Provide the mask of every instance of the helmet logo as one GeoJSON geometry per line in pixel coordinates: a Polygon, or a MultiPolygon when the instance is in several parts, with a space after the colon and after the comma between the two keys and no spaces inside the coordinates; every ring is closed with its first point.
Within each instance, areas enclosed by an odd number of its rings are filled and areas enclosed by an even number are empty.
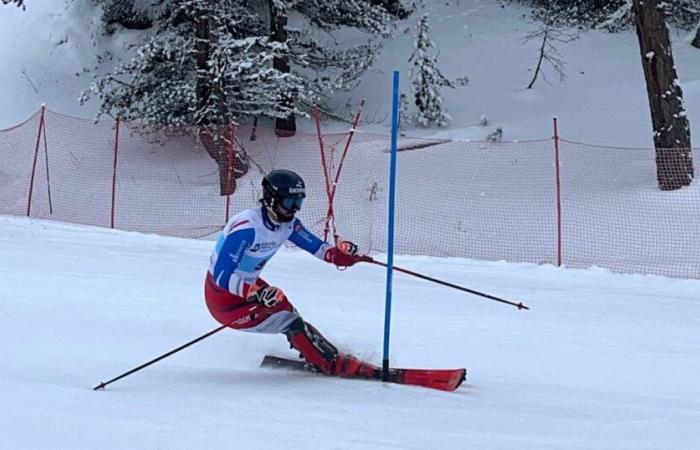
{"type": "Polygon", "coordinates": [[[289,193],[294,194],[300,193],[304,193],[305,192],[305,188],[303,187],[296,187],[294,188],[289,188],[289,193]]]}

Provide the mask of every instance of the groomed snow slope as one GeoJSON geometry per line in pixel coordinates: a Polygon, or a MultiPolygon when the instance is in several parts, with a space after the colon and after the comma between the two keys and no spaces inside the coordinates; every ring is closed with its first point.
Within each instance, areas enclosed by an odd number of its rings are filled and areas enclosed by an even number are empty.
{"type": "MultiPolygon", "coordinates": [[[[397,264],[490,293],[525,302],[533,310],[522,311],[400,275],[395,278],[391,363],[400,366],[469,368],[468,382],[455,393],[371,382],[342,380],[257,368],[264,353],[293,356],[282,336],[256,335],[227,330],[113,385],[104,392],[92,392],[91,387],[216,327],[202,301],[202,281],[212,243],[154,236],[0,216],[0,437],[0,449],[306,448],[575,449],[699,449],[697,427],[700,422],[700,282],[649,276],[618,276],[602,270],[567,270],[550,267],[421,257],[398,257],[397,264]]],[[[353,351],[377,364],[381,358],[383,312],[384,270],[367,265],[340,272],[301,252],[285,249],[270,263],[264,275],[270,282],[283,287],[300,311],[343,349],[353,351]]]]}

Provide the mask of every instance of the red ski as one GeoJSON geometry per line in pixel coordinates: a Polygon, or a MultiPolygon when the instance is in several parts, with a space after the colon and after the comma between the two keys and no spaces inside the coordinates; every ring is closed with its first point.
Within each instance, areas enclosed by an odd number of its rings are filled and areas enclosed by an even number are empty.
{"type": "MultiPolygon", "coordinates": [[[[466,369],[419,369],[391,368],[389,371],[389,382],[400,384],[414,385],[446,391],[453,391],[457,389],[466,378],[466,369]]],[[[266,367],[298,370],[321,374],[316,367],[304,361],[284,358],[270,355],[266,355],[261,363],[261,367],[266,367]]],[[[376,368],[372,376],[368,378],[364,377],[350,377],[356,379],[366,379],[380,381],[382,380],[382,369],[376,368]]]]}

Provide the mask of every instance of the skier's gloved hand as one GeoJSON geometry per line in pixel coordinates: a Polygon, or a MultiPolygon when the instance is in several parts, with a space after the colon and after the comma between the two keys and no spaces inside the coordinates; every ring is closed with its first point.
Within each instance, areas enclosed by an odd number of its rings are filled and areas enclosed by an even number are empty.
{"type": "Polygon", "coordinates": [[[248,292],[247,301],[253,303],[259,303],[269,308],[273,307],[280,301],[284,300],[285,296],[282,290],[273,286],[266,286],[264,287],[253,285],[248,292]]]}
{"type": "Polygon", "coordinates": [[[339,267],[349,267],[362,260],[362,257],[358,255],[358,246],[352,242],[339,240],[334,247],[329,248],[324,255],[324,261],[334,264],[339,267]]]}

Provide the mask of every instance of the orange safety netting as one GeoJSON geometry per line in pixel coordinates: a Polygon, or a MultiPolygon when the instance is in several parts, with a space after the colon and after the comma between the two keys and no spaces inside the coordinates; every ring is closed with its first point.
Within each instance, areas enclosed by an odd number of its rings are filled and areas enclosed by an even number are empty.
{"type": "MultiPolygon", "coordinates": [[[[165,130],[145,135],[132,124],[111,120],[89,121],[42,110],[20,125],[0,132],[0,213],[184,237],[204,237],[216,233],[234,212],[256,205],[264,172],[281,167],[297,171],[307,182],[307,199],[299,217],[315,232],[332,240],[334,234],[358,243],[362,251],[386,251],[389,136],[353,131],[335,134],[302,134],[281,138],[271,129],[248,126],[209,130],[206,137],[198,130],[165,130]]],[[[403,137],[399,139],[396,210],[396,253],[557,264],[573,267],[600,266],[622,272],[652,273],[700,279],[700,193],[695,183],[674,192],[657,189],[655,150],[593,146],[555,138],[534,141],[493,143],[403,137]]]]}

